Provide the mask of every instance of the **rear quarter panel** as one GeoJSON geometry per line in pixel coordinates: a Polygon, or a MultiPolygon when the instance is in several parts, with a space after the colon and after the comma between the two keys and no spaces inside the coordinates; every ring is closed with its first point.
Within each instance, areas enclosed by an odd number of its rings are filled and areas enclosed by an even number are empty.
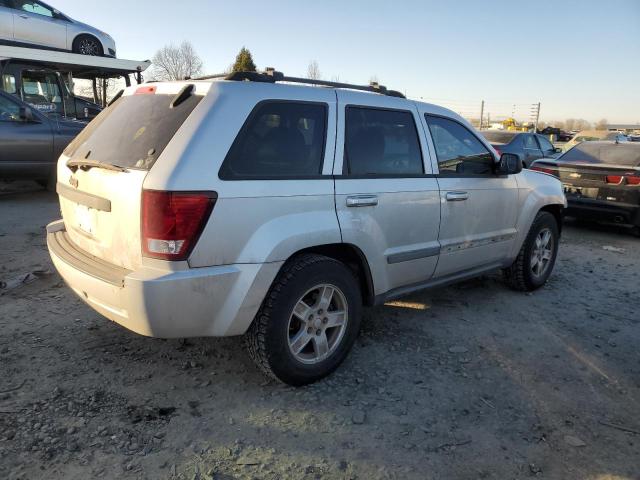
{"type": "Polygon", "coordinates": [[[334,184],[332,176],[335,146],[336,106],[335,92],[327,89],[242,82],[214,82],[208,95],[202,102],[201,107],[191,115],[180,131],[180,138],[175,138],[165,150],[145,180],[144,187],[148,189],[183,191],[216,191],[219,197],[211,216],[189,260],[190,267],[263,263],[283,261],[297,251],[313,246],[341,242],[341,236],[335,211],[334,184]],[[221,180],[217,174],[231,146],[253,108],[262,100],[294,100],[325,103],[328,107],[328,127],[322,175],[312,179],[272,180],[221,180]]]}

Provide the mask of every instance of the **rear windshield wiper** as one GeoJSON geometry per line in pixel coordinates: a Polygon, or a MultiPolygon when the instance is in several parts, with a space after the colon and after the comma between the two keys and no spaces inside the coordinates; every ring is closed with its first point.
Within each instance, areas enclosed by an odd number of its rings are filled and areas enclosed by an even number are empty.
{"type": "Polygon", "coordinates": [[[103,163],[98,161],[92,160],[84,159],[82,160],[71,160],[66,163],[66,166],[71,169],[75,173],[78,169],[87,170],[94,168],[100,168],[113,171],[124,172],[128,172],[128,170],[120,166],[107,163],[103,163]]]}

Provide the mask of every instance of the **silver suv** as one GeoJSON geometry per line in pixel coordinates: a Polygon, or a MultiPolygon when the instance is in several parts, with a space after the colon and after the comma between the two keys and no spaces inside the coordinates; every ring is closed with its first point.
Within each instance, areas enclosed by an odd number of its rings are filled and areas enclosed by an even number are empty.
{"type": "Polygon", "coordinates": [[[148,84],[127,89],[72,142],[59,160],[57,185],[63,219],[48,226],[48,245],[54,264],[70,287],[89,305],[108,318],[139,334],[157,337],[227,336],[244,335],[251,356],[267,374],[291,385],[304,385],[328,375],[345,359],[358,334],[363,306],[378,305],[413,291],[459,281],[501,268],[509,285],[520,290],[533,290],[547,282],[556,258],[565,198],[559,181],[548,174],[523,170],[517,158],[506,154],[499,160],[491,147],[464,119],[442,107],[411,101],[378,85],[364,87],[284,77],[280,72],[234,74],[223,79],[148,84]],[[296,85],[291,82],[322,83],[326,88],[296,85]]]}

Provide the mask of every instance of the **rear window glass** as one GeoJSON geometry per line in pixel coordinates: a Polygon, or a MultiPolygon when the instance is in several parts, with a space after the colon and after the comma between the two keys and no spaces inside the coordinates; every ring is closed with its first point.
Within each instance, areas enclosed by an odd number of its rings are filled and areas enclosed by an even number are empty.
{"type": "Polygon", "coordinates": [[[327,105],[319,103],[303,103],[280,101],[269,101],[258,104],[248,118],[233,144],[221,168],[219,176],[223,180],[256,179],[280,179],[316,176],[321,174],[327,125],[327,105]]]}
{"type": "Polygon", "coordinates": [[[588,142],[577,145],[562,156],[562,161],[572,163],[582,163],[605,164],[628,166],[640,166],[640,146],[631,144],[608,144],[588,142]]]}
{"type": "Polygon", "coordinates": [[[491,143],[496,143],[507,144],[511,142],[514,138],[515,134],[507,132],[497,131],[481,131],[480,133],[491,143]]]}
{"type": "Polygon", "coordinates": [[[193,95],[173,109],[170,105],[176,95],[144,94],[122,97],[96,117],[65,150],[65,154],[73,159],[87,159],[119,166],[146,170],[150,169],[177,131],[201,100],[201,96],[193,95]]]}

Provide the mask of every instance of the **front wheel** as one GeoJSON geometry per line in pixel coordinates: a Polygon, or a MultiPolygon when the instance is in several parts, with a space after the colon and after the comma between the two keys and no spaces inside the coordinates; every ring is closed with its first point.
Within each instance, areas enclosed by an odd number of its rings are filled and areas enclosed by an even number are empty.
{"type": "Polygon", "coordinates": [[[301,386],[317,381],[333,372],[347,356],[359,332],[362,303],[359,285],[352,271],[345,265],[331,258],[307,253],[287,263],[275,281],[246,336],[246,345],[250,355],[256,363],[267,375],[292,386],[301,386]]]}
{"type": "Polygon", "coordinates": [[[534,221],[522,247],[514,263],[508,268],[502,271],[507,284],[514,289],[522,291],[533,291],[543,286],[547,281],[553,270],[557,256],[559,243],[559,229],[556,219],[551,213],[542,211],[538,213],[534,221]]]}
{"type": "Polygon", "coordinates": [[[100,42],[94,37],[87,35],[81,35],[74,41],[73,46],[73,52],[84,55],[95,56],[103,56],[104,54],[103,48],[100,42]]]}

